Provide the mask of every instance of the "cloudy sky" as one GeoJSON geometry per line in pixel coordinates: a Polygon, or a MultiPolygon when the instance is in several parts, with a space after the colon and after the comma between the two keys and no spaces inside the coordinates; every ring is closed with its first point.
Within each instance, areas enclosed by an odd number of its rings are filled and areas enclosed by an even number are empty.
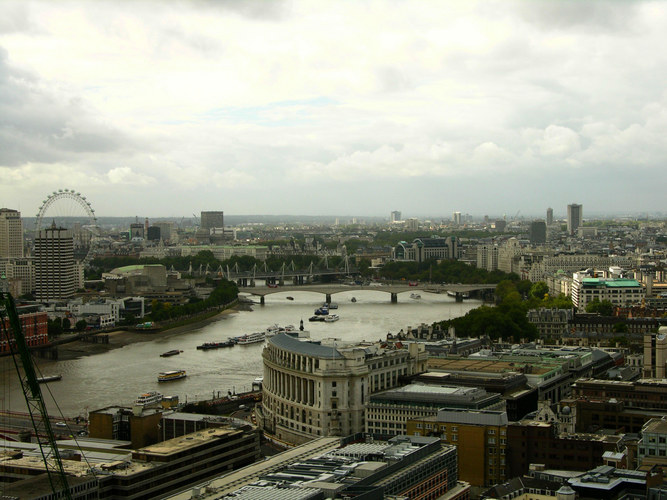
{"type": "Polygon", "coordinates": [[[569,202],[583,203],[585,214],[667,211],[667,2],[617,1],[337,1],[202,0],[180,1],[0,1],[0,204],[34,216],[48,192],[67,187],[85,194],[100,216],[188,216],[203,210],[222,210],[230,214],[384,215],[399,209],[405,216],[449,216],[453,210],[475,214],[543,214],[548,206],[563,215],[569,202]]]}

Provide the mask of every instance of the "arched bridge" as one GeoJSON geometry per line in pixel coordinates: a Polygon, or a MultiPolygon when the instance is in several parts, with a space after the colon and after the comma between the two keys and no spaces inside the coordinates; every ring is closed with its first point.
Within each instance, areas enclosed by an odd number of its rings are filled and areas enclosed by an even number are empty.
{"type": "Polygon", "coordinates": [[[454,296],[457,302],[462,301],[465,295],[476,292],[486,292],[495,290],[496,284],[456,284],[446,285],[418,284],[414,285],[406,284],[390,284],[378,286],[330,284],[319,284],[309,285],[275,285],[255,287],[239,287],[238,291],[260,297],[260,303],[264,305],[264,297],[270,294],[295,291],[305,291],[325,294],[327,302],[331,302],[332,295],[343,292],[362,290],[386,292],[390,294],[391,303],[397,303],[399,293],[411,291],[420,291],[434,293],[447,293],[454,296]]]}

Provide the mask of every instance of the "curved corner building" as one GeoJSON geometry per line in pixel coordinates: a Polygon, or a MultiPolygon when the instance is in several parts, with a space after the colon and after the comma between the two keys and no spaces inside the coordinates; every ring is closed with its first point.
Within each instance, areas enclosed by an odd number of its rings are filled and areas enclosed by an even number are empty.
{"type": "Polygon", "coordinates": [[[345,436],[364,431],[365,406],[371,393],[397,386],[399,377],[425,372],[427,356],[423,345],[416,343],[403,344],[402,349],[391,345],[375,343],[366,343],[349,346],[334,340],[320,341],[302,340],[286,334],[279,334],[267,340],[263,353],[264,374],[262,407],[258,413],[258,422],[267,432],[284,441],[299,444],[320,436],[345,436]]]}

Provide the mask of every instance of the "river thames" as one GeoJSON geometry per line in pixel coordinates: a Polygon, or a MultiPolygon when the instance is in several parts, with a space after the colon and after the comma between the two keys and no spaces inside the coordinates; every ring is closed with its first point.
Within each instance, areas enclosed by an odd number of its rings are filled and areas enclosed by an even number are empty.
{"type": "MultiPolygon", "coordinates": [[[[220,316],[216,321],[180,334],[158,333],[153,340],[132,344],[103,353],[72,360],[54,361],[36,360],[42,375],[62,374],[62,380],[42,385],[48,410],[54,416],[61,413],[66,417],[85,416],[87,412],[110,406],[131,404],[138,395],[147,391],[158,391],[165,395],[177,395],[181,402],[207,399],[233,391],[238,392],[249,390],[254,379],[262,375],[262,343],[205,351],[195,349],[197,345],[257,331],[263,331],[273,324],[298,326],[301,319],[313,339],[334,338],[349,342],[384,340],[388,332],[395,333],[408,327],[457,317],[480,305],[481,301],[469,300],[459,304],[445,294],[421,293],[421,298],[412,299],[409,292],[399,294],[397,304],[390,304],[390,294],[380,291],[351,290],[332,295],[332,300],[340,306],[334,311],[341,319],[333,323],[307,322],[324,300],[324,295],[305,291],[267,295],[265,305],[254,304],[251,310],[243,310],[220,316]],[[165,383],[157,383],[158,372],[176,369],[187,370],[187,378],[165,383]],[[183,351],[179,355],[163,358],[159,354],[174,349],[183,351]]],[[[1,359],[3,390],[0,410],[26,411],[26,407],[12,361],[10,357],[1,359]]]]}

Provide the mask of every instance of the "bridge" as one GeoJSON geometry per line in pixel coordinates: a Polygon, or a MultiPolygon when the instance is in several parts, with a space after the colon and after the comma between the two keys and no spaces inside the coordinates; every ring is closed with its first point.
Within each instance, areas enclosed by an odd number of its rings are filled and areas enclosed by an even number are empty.
{"type": "Polygon", "coordinates": [[[237,262],[232,268],[227,267],[224,271],[220,266],[218,271],[219,275],[228,280],[236,282],[239,286],[248,287],[253,287],[256,280],[262,280],[270,284],[283,283],[288,279],[299,285],[310,283],[314,280],[321,277],[350,276],[356,275],[360,272],[358,268],[350,264],[348,256],[344,257],[340,267],[329,267],[328,259],[326,256],[317,263],[311,262],[308,268],[302,269],[297,269],[293,261],[289,264],[283,263],[280,269],[276,270],[269,269],[266,263],[260,266],[256,264],[249,270],[242,270],[237,262]]]}
{"type": "Polygon", "coordinates": [[[260,304],[265,304],[265,295],[295,291],[305,291],[325,294],[327,304],[332,301],[332,296],[337,293],[352,291],[379,291],[389,293],[391,303],[398,303],[398,293],[421,291],[429,293],[447,293],[454,296],[457,302],[462,302],[465,295],[473,293],[488,293],[496,289],[496,284],[449,284],[439,285],[423,283],[412,284],[402,283],[398,284],[366,285],[322,284],[278,285],[271,284],[259,287],[244,286],[237,288],[241,292],[260,297],[260,304]]]}

